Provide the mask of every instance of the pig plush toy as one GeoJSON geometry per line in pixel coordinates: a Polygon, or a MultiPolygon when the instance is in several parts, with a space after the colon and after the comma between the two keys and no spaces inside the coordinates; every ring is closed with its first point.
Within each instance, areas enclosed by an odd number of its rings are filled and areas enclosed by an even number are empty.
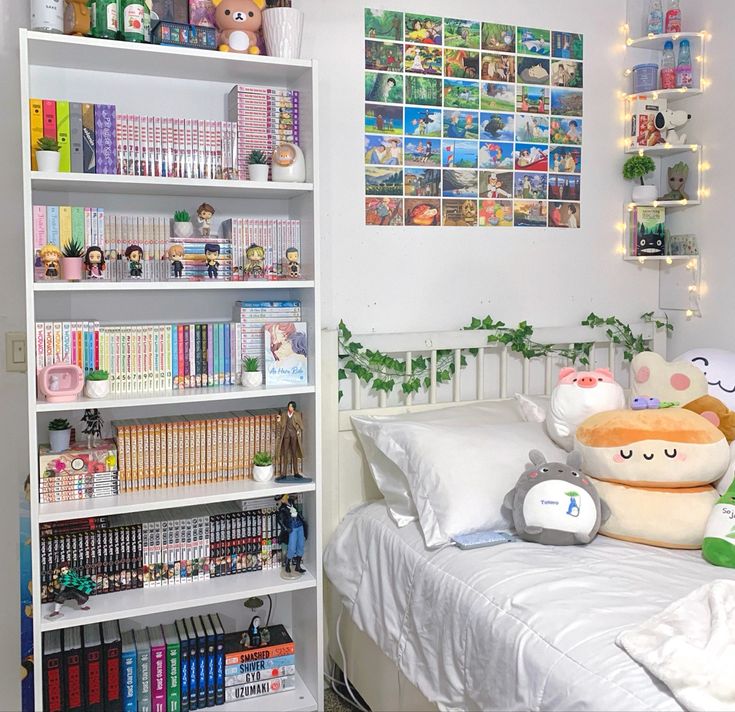
{"type": "Polygon", "coordinates": [[[577,371],[573,368],[567,367],[560,371],[558,382],[551,394],[550,406],[546,416],[546,425],[549,436],[561,447],[568,451],[572,450],[577,427],[590,416],[605,411],[625,408],[625,398],[623,389],[614,379],[612,372],[605,368],[599,368],[592,371],[577,371]]]}

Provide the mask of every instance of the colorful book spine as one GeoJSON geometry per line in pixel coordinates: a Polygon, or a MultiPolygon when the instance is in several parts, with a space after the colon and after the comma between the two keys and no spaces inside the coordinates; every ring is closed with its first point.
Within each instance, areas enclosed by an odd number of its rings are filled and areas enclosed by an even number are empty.
{"type": "Polygon", "coordinates": [[[56,102],[52,100],[42,100],[43,122],[43,137],[57,140],[56,102]]]}
{"type": "Polygon", "coordinates": [[[41,99],[30,99],[29,102],[30,117],[31,167],[32,170],[38,170],[36,155],[38,144],[38,140],[44,136],[43,103],[41,99]]]}
{"type": "Polygon", "coordinates": [[[78,102],[69,102],[69,123],[70,145],[70,168],[71,172],[78,173],[84,172],[83,149],[82,104],[78,102]]]}
{"type": "Polygon", "coordinates": [[[70,124],[70,109],[68,101],[56,101],[57,128],[57,139],[59,146],[59,172],[71,172],[71,147],[70,124]]]}
{"type": "Polygon", "coordinates": [[[148,632],[151,648],[150,652],[151,658],[151,702],[152,712],[166,712],[167,686],[166,645],[160,626],[156,626],[148,628],[148,632]]]}
{"type": "Polygon", "coordinates": [[[243,701],[251,698],[264,696],[290,690],[295,689],[295,676],[286,676],[263,681],[229,687],[225,691],[225,703],[232,702],[243,701]]]}
{"type": "Polygon", "coordinates": [[[116,121],[115,106],[106,104],[95,104],[94,109],[95,133],[95,157],[97,174],[115,174],[117,166],[116,153],[116,121]]]}
{"type": "Polygon", "coordinates": [[[122,636],[121,671],[123,699],[123,708],[124,712],[137,712],[137,660],[134,636],[132,631],[123,631],[122,636]]]}

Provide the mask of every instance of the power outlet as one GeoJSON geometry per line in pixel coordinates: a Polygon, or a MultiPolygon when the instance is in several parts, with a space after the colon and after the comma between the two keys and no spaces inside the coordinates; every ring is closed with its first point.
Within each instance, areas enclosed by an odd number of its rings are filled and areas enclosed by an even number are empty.
{"type": "Polygon", "coordinates": [[[5,336],[6,346],[6,356],[5,360],[7,372],[27,372],[27,359],[26,336],[23,332],[6,332],[5,336]]]}

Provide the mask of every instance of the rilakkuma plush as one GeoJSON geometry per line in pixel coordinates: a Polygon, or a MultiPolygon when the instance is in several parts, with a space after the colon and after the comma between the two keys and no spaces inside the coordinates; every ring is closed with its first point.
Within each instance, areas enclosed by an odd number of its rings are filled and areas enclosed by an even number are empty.
{"type": "Polygon", "coordinates": [[[682,355],[677,359],[690,362],[704,373],[708,389],[709,395],[719,399],[731,410],[735,410],[735,353],[730,351],[712,348],[690,350],[682,355]]]}
{"type": "Polygon", "coordinates": [[[502,507],[511,517],[518,536],[527,541],[543,544],[556,545],[588,544],[596,536],[601,524],[609,515],[608,506],[601,499],[591,481],[580,470],[581,459],[578,453],[572,452],[567,458],[567,463],[548,463],[544,455],[536,449],[529,452],[532,467],[524,472],[513,489],[506,494],[502,507]]]}
{"type": "Polygon", "coordinates": [[[606,368],[600,368],[593,371],[577,371],[569,366],[560,371],[558,382],[551,394],[550,405],[546,415],[546,425],[549,436],[560,446],[569,451],[573,448],[575,431],[579,425],[590,416],[600,412],[625,408],[625,397],[623,389],[614,379],[612,372],[606,368]]]}
{"type": "Polygon", "coordinates": [[[230,51],[240,53],[259,54],[259,32],[262,22],[262,10],[265,5],[265,0],[212,0],[215,10],[215,24],[219,32],[219,51],[230,51]]]}
{"type": "Polygon", "coordinates": [[[688,410],[677,408],[648,410],[619,410],[600,413],[589,418],[576,429],[575,449],[581,452],[584,472],[597,479],[643,487],[690,487],[707,484],[721,478],[729,463],[729,447],[723,434],[706,419],[688,410]]]}
{"type": "Polygon", "coordinates": [[[676,402],[683,406],[693,400],[707,394],[707,382],[701,371],[688,361],[676,361],[669,363],[661,356],[653,352],[643,352],[635,355],[631,363],[631,393],[632,397],[644,396],[657,398],[663,402],[676,402]]]}
{"type": "Polygon", "coordinates": [[[723,495],[718,499],[713,508],[706,523],[702,547],[702,557],[713,565],[735,568],[735,483],[733,483],[723,495]]]}
{"type": "Polygon", "coordinates": [[[729,444],[735,440],[735,412],[731,411],[722,401],[717,398],[710,395],[705,395],[685,405],[684,408],[700,415],[707,419],[721,431],[729,444]]]}
{"type": "Polygon", "coordinates": [[[706,522],[718,495],[712,486],[704,486],[689,488],[648,488],[618,484],[590,478],[610,509],[610,517],[600,526],[600,534],[617,539],[666,548],[687,549],[699,549],[702,545],[706,522]]]}

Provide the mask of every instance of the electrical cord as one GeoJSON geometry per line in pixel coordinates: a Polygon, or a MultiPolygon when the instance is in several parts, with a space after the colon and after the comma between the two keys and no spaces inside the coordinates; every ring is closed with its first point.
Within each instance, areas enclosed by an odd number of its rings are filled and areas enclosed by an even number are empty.
{"type": "Polygon", "coordinates": [[[349,677],[348,662],[341,639],[340,634],[341,621],[344,608],[341,606],[336,625],[336,637],[338,646],[342,660],[344,680],[338,681],[330,675],[326,675],[331,680],[330,684],[332,689],[339,697],[355,707],[362,712],[371,712],[367,708],[362,705],[357,699],[349,683],[349,677]],[[351,699],[349,699],[341,693],[335,687],[335,683],[344,685],[351,699]]]}

